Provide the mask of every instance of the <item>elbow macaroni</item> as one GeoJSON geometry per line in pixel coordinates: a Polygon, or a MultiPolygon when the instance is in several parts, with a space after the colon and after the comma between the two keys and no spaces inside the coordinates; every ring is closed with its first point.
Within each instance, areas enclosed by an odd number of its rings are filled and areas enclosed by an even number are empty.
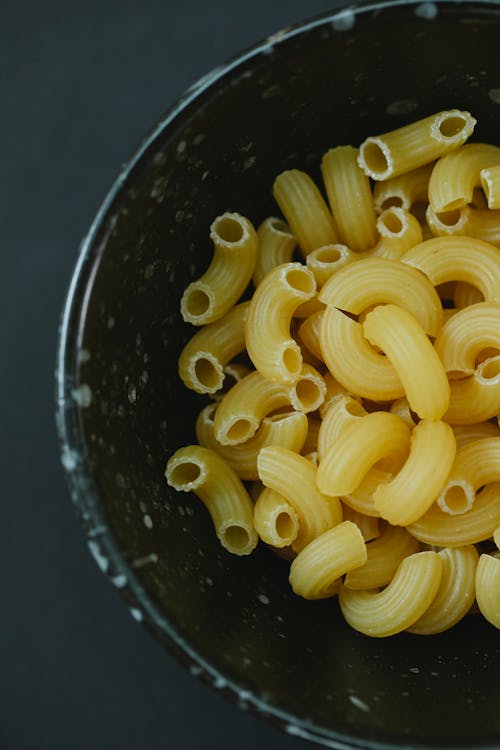
{"type": "Polygon", "coordinates": [[[222,546],[238,556],[252,551],[259,539],[289,563],[291,590],[308,600],[337,596],[344,618],[357,630],[376,638],[406,630],[420,635],[444,632],[469,613],[476,597],[478,609],[493,626],[500,628],[500,314],[500,148],[483,144],[462,145],[476,124],[471,114],[452,109],[366,141],[358,149],[345,145],[328,150],[321,164],[329,208],[311,178],[296,168],[283,172],[275,180],[274,194],[287,222],[269,216],[256,231],[241,214],[222,214],[210,227],[215,256],[206,273],[187,288],[180,305],[184,319],[200,327],[181,352],[178,372],[187,387],[214,399],[199,414],[195,430],[199,444],[178,449],[167,462],[166,479],[173,489],[196,493],[209,511],[222,546]],[[240,299],[251,277],[257,290],[240,299]],[[306,261],[294,262],[292,255],[297,244],[306,261]],[[250,371],[247,353],[256,369],[250,371]]]}

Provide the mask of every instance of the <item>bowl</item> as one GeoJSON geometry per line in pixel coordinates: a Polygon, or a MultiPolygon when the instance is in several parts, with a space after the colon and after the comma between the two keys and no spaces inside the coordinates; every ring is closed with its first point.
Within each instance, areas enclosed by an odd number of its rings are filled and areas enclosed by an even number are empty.
{"type": "Polygon", "coordinates": [[[493,2],[394,2],[351,7],[280,32],[199,81],[172,107],[121,172],[97,215],[82,246],[62,318],[57,370],[57,417],[63,461],[74,503],[81,517],[90,549],[102,570],[122,592],[135,619],[147,625],[166,648],[181,658],[191,671],[238,703],[295,735],[335,748],[500,748],[500,640],[498,631],[472,616],[447,633],[427,638],[404,633],[387,639],[370,639],[348,628],[333,601],[309,603],[291,594],[286,565],[262,547],[248,558],[233,557],[219,546],[206,510],[194,496],[174,493],[164,481],[165,461],[177,447],[194,441],[194,421],[203,399],[185,390],[177,375],[177,356],[192,330],[180,319],[179,302],[183,289],[208,266],[212,250],[208,234],[212,218],[227,210],[239,211],[256,222],[277,211],[270,192],[274,177],[285,168],[299,167],[318,179],[320,155],[334,144],[359,143],[367,136],[388,130],[444,108],[468,109],[479,119],[474,139],[499,143],[500,87],[497,49],[500,36],[500,5],[493,2]]]}

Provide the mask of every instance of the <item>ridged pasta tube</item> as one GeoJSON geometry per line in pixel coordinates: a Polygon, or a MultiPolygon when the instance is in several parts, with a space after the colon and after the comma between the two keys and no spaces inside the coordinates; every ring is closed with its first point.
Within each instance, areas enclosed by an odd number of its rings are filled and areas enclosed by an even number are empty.
{"type": "Polygon", "coordinates": [[[500,629],[500,560],[491,555],[481,554],[476,571],[476,597],[479,608],[484,617],[496,628],[500,629]]]}
{"type": "Polygon", "coordinates": [[[299,516],[291,504],[281,494],[266,486],[259,495],[254,506],[254,524],[259,537],[267,544],[280,549],[291,545],[296,539],[299,529],[299,516]]]}
{"type": "Polygon", "coordinates": [[[380,536],[367,544],[367,560],[364,565],[349,573],[344,580],[344,585],[348,588],[356,590],[364,590],[382,587],[388,585],[396,573],[399,566],[404,558],[419,551],[420,543],[403,528],[396,526],[387,525],[380,536]]]}
{"type": "Polygon", "coordinates": [[[415,203],[428,203],[428,185],[431,173],[434,165],[431,163],[384,181],[377,181],[374,186],[373,197],[375,210],[379,213],[391,207],[397,207],[409,212],[415,203]]]}
{"type": "Polygon", "coordinates": [[[214,244],[214,255],[207,271],[196,281],[188,285],[181,299],[181,313],[185,321],[197,325],[209,324],[225,315],[239,299],[252,277],[257,259],[258,243],[257,235],[250,221],[237,213],[225,213],[215,219],[210,228],[210,237],[214,244]]]}
{"type": "Polygon", "coordinates": [[[252,279],[256,287],[271,270],[277,266],[286,263],[291,262],[292,256],[297,243],[295,238],[287,224],[280,219],[275,217],[269,217],[260,224],[257,230],[257,234],[259,242],[259,247],[257,259],[252,279]]]}
{"type": "Polygon", "coordinates": [[[476,493],[482,486],[500,481],[500,437],[486,438],[464,445],[457,452],[447,480],[440,492],[437,503],[441,510],[452,515],[465,513],[473,507],[476,493]]]}
{"type": "Polygon", "coordinates": [[[500,351],[500,303],[484,303],[475,304],[465,308],[456,313],[451,319],[444,324],[435,342],[435,348],[448,374],[470,375],[475,371],[477,359],[483,350],[491,348],[500,351]]]}
{"type": "Polygon", "coordinates": [[[493,145],[481,143],[474,143],[464,145],[439,160],[434,167],[429,182],[429,202],[436,213],[457,209],[471,203],[473,199],[473,192],[475,188],[481,185],[481,171],[489,167],[500,165],[500,148],[493,145]]]}
{"type": "Polygon", "coordinates": [[[500,165],[499,165],[488,168],[483,168],[480,172],[480,179],[483,190],[487,200],[488,208],[493,209],[500,209],[500,165]]]}

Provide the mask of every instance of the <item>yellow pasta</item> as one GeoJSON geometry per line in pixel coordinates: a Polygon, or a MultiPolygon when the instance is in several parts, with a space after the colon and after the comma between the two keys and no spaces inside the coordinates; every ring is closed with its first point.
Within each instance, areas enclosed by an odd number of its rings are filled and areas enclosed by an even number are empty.
{"type": "Polygon", "coordinates": [[[481,554],[476,571],[476,597],[479,608],[484,617],[496,628],[500,629],[500,560],[491,555],[481,554]]]}
{"type": "Polygon", "coordinates": [[[404,387],[405,394],[412,409],[423,419],[437,420],[442,417],[449,405],[450,389],[443,366],[435,350],[416,319],[406,310],[395,305],[386,305],[378,307],[368,314],[362,328],[370,343],[379,346],[393,365],[404,387]]]}
{"type": "Polygon", "coordinates": [[[326,531],[303,548],[292,563],[290,570],[289,580],[294,592],[304,598],[313,600],[331,597],[337,592],[341,576],[350,571],[364,564],[366,560],[366,545],[359,529],[355,524],[349,521],[345,521],[326,531]]]}
{"type": "Polygon", "coordinates": [[[442,306],[438,295],[432,285],[421,273],[397,261],[380,258],[366,258],[350,266],[344,267],[327,282],[318,295],[321,302],[330,307],[358,315],[371,306],[387,303],[398,305],[412,313],[426,332],[430,335],[436,336],[442,324],[442,306]]]}
{"type": "Polygon", "coordinates": [[[491,167],[481,169],[480,174],[480,182],[487,200],[488,209],[500,209],[500,165],[491,167]]]}
{"type": "Polygon", "coordinates": [[[343,521],[350,521],[356,524],[360,531],[365,542],[373,540],[380,536],[379,521],[377,517],[366,515],[355,510],[346,504],[342,504],[343,521]]]}
{"type": "Polygon", "coordinates": [[[468,206],[440,213],[436,213],[430,204],[426,213],[427,225],[435,236],[452,235],[464,235],[482,240],[498,247],[500,246],[500,211],[485,209],[478,209],[468,206]]]}
{"type": "Polygon", "coordinates": [[[351,393],[335,379],[331,373],[327,372],[324,376],[324,380],[326,388],[326,393],[324,402],[319,408],[321,418],[323,419],[330,405],[338,398],[343,395],[348,395],[361,402],[361,398],[351,393]]]}
{"type": "Polygon", "coordinates": [[[338,236],[334,220],[319,190],[311,178],[305,173],[295,168],[281,173],[276,179],[273,186],[273,194],[305,257],[309,252],[323,246],[338,243],[338,236]]]}
{"type": "Polygon", "coordinates": [[[339,602],[344,617],[353,628],[371,637],[387,637],[409,628],[421,617],[431,604],[438,590],[441,581],[443,564],[441,557],[433,551],[414,553],[402,560],[394,577],[387,587],[381,591],[357,591],[341,585],[339,589],[339,602]]]}
{"type": "Polygon", "coordinates": [[[500,523],[500,483],[494,483],[487,486],[478,493],[471,509],[459,515],[451,515],[442,511],[436,503],[420,519],[406,528],[416,538],[423,542],[432,545],[455,547],[477,543],[491,538],[494,530],[500,523]]]}
{"type": "Polygon", "coordinates": [[[234,307],[220,319],[200,329],[187,343],[180,355],[178,363],[178,369],[179,375],[186,387],[199,393],[214,393],[222,388],[225,376],[224,367],[232,359],[245,349],[245,318],[250,303],[246,302],[234,307]]]}
{"type": "Polygon", "coordinates": [[[306,260],[307,267],[313,272],[317,285],[318,289],[322,287],[330,277],[336,273],[341,268],[359,258],[345,245],[337,243],[320,247],[308,254],[306,260]]]}
{"type": "Polygon", "coordinates": [[[404,387],[393,365],[386,356],[375,351],[365,338],[361,324],[353,320],[335,307],[329,307],[323,313],[320,331],[320,344],[324,362],[335,379],[347,390],[356,395],[376,401],[387,401],[402,397],[405,393],[404,387]]]}
{"type": "Polygon", "coordinates": [[[431,162],[456,148],[465,142],[473,132],[476,121],[469,113],[455,110],[441,112],[379,136],[367,138],[360,146],[359,165],[367,175],[375,180],[385,180],[413,170],[431,162]]]}
{"type": "Polygon", "coordinates": [[[315,466],[304,457],[279,446],[268,446],[260,451],[258,458],[258,470],[260,479],[265,486],[273,489],[285,498],[296,511],[299,518],[299,531],[292,547],[297,551],[301,550],[315,538],[342,521],[342,511],[340,503],[336,497],[322,493],[318,488],[316,480],[317,470],[315,466]]]}
{"type": "Polygon", "coordinates": [[[500,550],[500,526],[494,530],[493,536],[494,542],[499,550],[500,550]]]}
{"type": "Polygon", "coordinates": [[[428,185],[432,169],[434,165],[431,163],[389,179],[384,181],[377,181],[374,186],[373,197],[375,210],[379,213],[391,207],[397,207],[409,212],[416,203],[428,203],[428,185]]]}
{"type": "Polygon", "coordinates": [[[321,420],[309,414],[307,418],[308,422],[308,429],[305,441],[301,451],[304,456],[317,450],[319,430],[321,426],[321,420]]]}
{"type": "Polygon", "coordinates": [[[444,511],[452,515],[465,513],[472,508],[477,490],[483,486],[500,481],[500,437],[480,439],[462,446],[457,452],[447,480],[442,489],[437,500],[438,506],[444,511]]]}
{"type": "Polygon", "coordinates": [[[355,590],[365,590],[383,587],[390,583],[403,559],[419,551],[420,543],[404,529],[397,526],[387,525],[380,536],[367,544],[367,560],[364,565],[348,573],[343,583],[346,587],[355,590]]]}
{"type": "Polygon", "coordinates": [[[277,548],[289,547],[295,540],[299,530],[299,516],[291,504],[281,495],[266,486],[259,495],[254,505],[254,524],[259,537],[266,543],[277,548]]]}
{"type": "Polygon", "coordinates": [[[352,492],[344,494],[341,499],[344,505],[346,505],[357,512],[374,517],[381,517],[378,511],[375,507],[373,496],[375,491],[379,485],[389,482],[393,478],[393,474],[378,467],[373,467],[367,473],[359,486],[352,492]]]}
{"type": "Polygon", "coordinates": [[[453,425],[452,428],[455,435],[457,445],[457,449],[472,442],[485,438],[496,437],[500,437],[500,430],[498,426],[488,421],[466,425],[453,425]]]}
{"type": "Polygon", "coordinates": [[[451,393],[449,407],[443,418],[451,424],[469,424],[486,420],[496,416],[500,410],[500,356],[496,356],[487,359],[480,364],[472,375],[464,379],[450,381],[450,389],[451,393]]]}
{"type": "Polygon", "coordinates": [[[351,146],[337,146],[326,153],[323,157],[321,164],[322,175],[331,210],[335,220],[340,241],[344,243],[352,250],[356,252],[366,251],[374,245],[377,239],[375,214],[369,180],[357,163],[359,150],[351,146]]]}
{"type": "Polygon", "coordinates": [[[257,259],[258,243],[257,235],[250,221],[238,213],[225,213],[215,219],[210,228],[210,237],[214,244],[214,255],[207,271],[196,281],[191,283],[185,290],[181,300],[181,313],[185,321],[197,325],[209,324],[225,315],[239,299],[252,277],[257,259]]]}
{"type": "Polygon", "coordinates": [[[299,339],[307,348],[311,353],[321,361],[323,357],[320,345],[320,333],[323,311],[320,311],[303,320],[305,321],[300,325],[298,332],[299,339]]]}
{"type": "Polygon", "coordinates": [[[452,468],[456,450],[456,441],[451,427],[443,422],[423,419],[412,431],[409,457],[404,466],[393,480],[378,487],[373,496],[375,507],[383,518],[396,526],[406,526],[420,518],[429,508],[438,496],[452,468]]]}
{"type": "Polygon", "coordinates": [[[500,148],[488,144],[474,143],[462,146],[439,160],[434,167],[429,182],[429,202],[436,213],[453,210],[471,203],[473,199],[473,190],[481,184],[480,174],[483,169],[493,166],[500,165],[500,148]]]}
{"type": "Polygon", "coordinates": [[[380,237],[375,245],[366,255],[385,258],[392,260],[399,260],[412,246],[423,241],[423,235],[420,223],[413,215],[401,208],[393,207],[383,211],[378,218],[376,224],[380,237]]]}
{"type": "Polygon", "coordinates": [[[219,541],[229,552],[239,555],[247,555],[256,547],[258,540],[253,523],[253,504],[241,481],[224,460],[214,452],[197,444],[178,449],[167,463],[165,475],[170,486],[179,491],[194,492],[205,505],[211,516],[219,541]]]}
{"type": "Polygon", "coordinates": [[[402,261],[422,271],[431,281],[435,287],[450,281],[463,281],[475,286],[482,294],[486,302],[500,301],[500,257],[497,248],[481,240],[463,236],[451,237],[447,236],[434,238],[423,242],[411,249],[402,257],[402,261]]]}
{"type": "Polygon", "coordinates": [[[489,349],[500,350],[500,303],[488,303],[484,302],[472,305],[458,312],[444,325],[435,342],[435,348],[449,376],[457,374],[461,376],[472,374],[476,368],[476,363],[482,351],[489,349]]]}
{"type": "Polygon", "coordinates": [[[288,225],[280,219],[275,217],[269,217],[260,224],[257,230],[257,234],[259,245],[257,259],[252,279],[256,288],[259,284],[272,269],[282,264],[291,262],[292,256],[297,243],[288,225]]]}
{"type": "Polygon", "coordinates": [[[320,461],[328,450],[330,446],[340,435],[346,426],[366,415],[367,411],[358,400],[348,394],[341,394],[329,407],[323,416],[318,435],[318,439],[317,448],[320,461]]]}
{"type": "Polygon", "coordinates": [[[443,571],[440,585],[436,595],[427,611],[407,630],[413,633],[423,635],[433,634],[442,632],[452,627],[464,617],[474,603],[476,570],[479,558],[478,554],[474,546],[469,545],[464,547],[452,548],[446,548],[438,552],[443,561],[443,571]]]}
{"type": "Polygon", "coordinates": [[[398,416],[407,424],[410,429],[413,429],[418,422],[418,417],[412,411],[406,397],[396,399],[391,405],[389,411],[398,416]]]}
{"type": "Polygon", "coordinates": [[[302,356],[300,348],[290,335],[290,323],[294,310],[303,302],[312,298],[316,290],[316,284],[312,272],[300,263],[288,263],[273,269],[259,285],[250,303],[245,325],[246,340],[248,353],[257,370],[266,378],[284,384],[292,384],[299,376],[302,364],[302,356]]]}
{"type": "Polygon", "coordinates": [[[308,428],[308,418],[303,413],[294,411],[281,413],[264,418],[260,427],[252,438],[242,444],[234,445],[221,445],[217,440],[214,433],[214,414],[218,404],[210,404],[201,411],[196,422],[196,434],[199,444],[217,452],[237,474],[243,480],[258,480],[257,458],[261,449],[268,445],[280,445],[296,452],[301,452],[305,442],[308,428]]]}
{"type": "Polygon", "coordinates": [[[406,424],[398,417],[386,412],[374,412],[358,419],[347,425],[333,441],[320,462],[317,477],[317,483],[320,490],[326,494],[341,496],[347,495],[355,490],[372,467],[384,457],[393,455],[407,457],[410,443],[410,432],[406,424]]]}
{"type": "Polygon", "coordinates": [[[452,297],[455,308],[460,309],[483,302],[484,298],[478,289],[464,282],[457,282],[454,286],[454,292],[452,297]]]}

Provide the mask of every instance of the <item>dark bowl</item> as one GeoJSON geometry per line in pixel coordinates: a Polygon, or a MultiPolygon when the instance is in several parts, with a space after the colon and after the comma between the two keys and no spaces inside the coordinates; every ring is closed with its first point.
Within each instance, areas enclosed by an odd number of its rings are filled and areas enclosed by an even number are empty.
{"type": "Polygon", "coordinates": [[[166,459],[175,449],[194,440],[194,420],[202,400],[184,389],[177,375],[177,356],[192,330],[180,320],[179,301],[184,287],[207,267],[212,250],[207,231],[216,214],[234,209],[257,221],[277,212],[270,193],[273,177],[292,165],[318,176],[319,156],[334,144],[352,143],[439,110],[456,107],[470,109],[478,120],[475,139],[499,143],[500,101],[500,5],[493,3],[403,3],[350,8],[280,33],[198,82],[167,114],[119,176],[97,216],[82,247],[63,315],[58,366],[58,428],[73,500],[81,516],[91,550],[103,571],[122,591],[136,620],[143,621],[163,644],[182,659],[194,674],[209,682],[239,704],[280,725],[287,732],[337,748],[500,748],[500,636],[487,622],[473,616],[447,633],[429,638],[403,634],[387,639],[370,639],[348,628],[333,601],[308,603],[290,594],[286,565],[262,548],[248,558],[233,557],[220,548],[205,508],[194,496],[174,493],[163,478],[166,459]]]}

